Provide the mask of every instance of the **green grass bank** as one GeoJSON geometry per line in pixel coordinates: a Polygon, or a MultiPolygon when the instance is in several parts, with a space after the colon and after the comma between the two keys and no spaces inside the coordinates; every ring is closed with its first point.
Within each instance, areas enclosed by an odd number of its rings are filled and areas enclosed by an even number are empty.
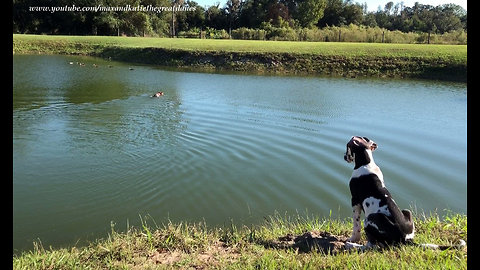
{"type": "Polygon", "coordinates": [[[354,77],[361,76],[433,79],[466,82],[467,64],[467,45],[447,45],[368,43],[326,42],[267,41],[245,40],[179,39],[164,38],[130,37],[72,36],[23,35],[13,34],[13,54],[47,54],[86,55],[126,62],[148,64],[185,69],[211,71],[236,71],[269,74],[324,75],[354,77]]]}
{"type": "MultiPolygon", "coordinates": [[[[35,249],[13,256],[13,269],[467,269],[467,248],[440,250],[426,249],[416,246],[403,246],[369,250],[364,252],[340,250],[335,250],[335,245],[350,236],[352,223],[349,219],[343,220],[331,217],[321,218],[312,216],[302,217],[276,214],[265,219],[264,224],[238,227],[229,224],[223,227],[210,228],[204,223],[194,223],[190,224],[169,222],[158,226],[151,217],[141,218],[141,227],[130,227],[120,233],[114,224],[107,238],[100,239],[84,247],[75,247],[58,249],[46,248],[39,243],[34,243],[35,249]],[[329,249],[323,249],[319,246],[301,244],[320,235],[331,238],[329,249]]],[[[416,234],[415,243],[453,244],[462,239],[467,241],[467,215],[448,213],[442,218],[434,213],[427,216],[415,214],[416,234]]],[[[365,237],[363,233],[361,241],[365,243],[365,237]]]]}

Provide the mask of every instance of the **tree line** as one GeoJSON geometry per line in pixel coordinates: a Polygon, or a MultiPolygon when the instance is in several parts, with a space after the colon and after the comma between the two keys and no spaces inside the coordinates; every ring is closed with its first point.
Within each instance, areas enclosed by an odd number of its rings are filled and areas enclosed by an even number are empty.
{"type": "Polygon", "coordinates": [[[377,27],[392,31],[433,33],[440,34],[456,31],[467,31],[467,11],[460,6],[455,4],[447,4],[435,6],[421,4],[417,1],[412,7],[404,6],[402,2],[397,3],[389,2],[374,12],[367,12],[367,3],[360,3],[349,0],[228,0],[225,5],[216,4],[208,7],[203,7],[191,0],[61,0],[57,1],[43,0],[13,0],[13,33],[80,35],[170,36],[177,36],[183,33],[221,30],[230,37],[233,29],[322,29],[326,27],[355,25],[369,27],[377,27]],[[32,7],[48,7],[53,5],[60,7],[68,6],[85,7],[136,7],[140,6],[167,7],[188,7],[190,11],[138,11],[134,12],[120,11],[87,12],[61,11],[54,12],[33,10],[32,7]]]}

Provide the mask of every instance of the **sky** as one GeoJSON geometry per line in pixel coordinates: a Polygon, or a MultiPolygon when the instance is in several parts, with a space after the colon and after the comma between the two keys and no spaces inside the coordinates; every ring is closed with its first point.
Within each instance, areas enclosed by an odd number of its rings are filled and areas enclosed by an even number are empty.
{"type": "MultiPolygon", "coordinates": [[[[404,6],[413,7],[415,2],[419,2],[421,4],[436,6],[444,4],[448,4],[451,3],[456,4],[462,6],[466,11],[467,9],[467,0],[403,0],[404,6]]],[[[381,6],[383,10],[384,5],[390,1],[387,0],[354,0],[354,2],[357,2],[362,3],[366,2],[367,4],[368,11],[377,11],[379,6],[381,6]]],[[[397,0],[391,0],[394,4],[402,2],[401,0],[395,1],[397,0]]],[[[201,0],[204,1],[211,1],[209,0],[201,0]]]]}
{"type": "MultiPolygon", "coordinates": [[[[451,3],[456,4],[462,6],[467,11],[467,0],[403,0],[405,6],[412,7],[416,1],[422,4],[426,4],[434,6],[451,3]]],[[[388,0],[354,0],[354,2],[363,3],[367,2],[368,11],[377,11],[379,6],[381,6],[383,10],[384,5],[390,1],[388,0]]],[[[194,0],[201,6],[211,6],[219,2],[222,8],[228,0],[194,0]]],[[[401,0],[391,0],[394,4],[402,2],[401,0]]]]}

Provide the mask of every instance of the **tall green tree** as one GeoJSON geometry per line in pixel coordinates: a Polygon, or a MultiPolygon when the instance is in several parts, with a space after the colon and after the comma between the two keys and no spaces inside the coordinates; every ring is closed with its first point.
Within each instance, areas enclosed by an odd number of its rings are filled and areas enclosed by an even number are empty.
{"type": "Polygon", "coordinates": [[[350,24],[354,24],[358,25],[362,23],[364,15],[363,14],[363,6],[357,3],[353,3],[352,1],[345,1],[343,6],[342,15],[345,20],[346,25],[350,24]]]}
{"type": "Polygon", "coordinates": [[[443,33],[455,30],[462,29],[463,27],[461,20],[462,12],[463,14],[461,7],[457,5],[449,4],[448,4],[435,7],[436,15],[434,19],[434,23],[439,33],[443,33]]]}
{"type": "MultiPolygon", "coordinates": [[[[319,20],[318,25],[319,27],[332,26],[338,26],[352,24],[361,24],[364,19],[364,13],[363,11],[367,4],[362,5],[349,0],[345,1],[341,0],[327,0],[326,5],[324,12],[324,16],[319,20]]],[[[369,25],[376,25],[376,23],[372,22],[370,17],[369,25]]]]}
{"type": "Polygon", "coordinates": [[[260,24],[268,21],[267,17],[269,4],[276,2],[275,0],[245,0],[241,6],[241,13],[239,17],[240,25],[245,27],[252,28],[259,28],[260,24]]]}
{"type": "Polygon", "coordinates": [[[219,2],[218,4],[211,6],[206,10],[205,15],[205,26],[216,29],[228,29],[228,16],[225,10],[219,7],[219,2]]]}
{"type": "Polygon", "coordinates": [[[277,2],[279,3],[273,3],[269,4],[267,13],[266,17],[267,21],[271,23],[274,26],[279,27],[283,27],[284,25],[289,26],[294,23],[291,20],[290,14],[287,5],[286,7],[283,3],[277,2]]]}
{"type": "Polygon", "coordinates": [[[228,0],[226,4],[226,11],[228,15],[229,27],[229,33],[231,34],[232,27],[235,27],[239,17],[240,9],[241,5],[241,1],[239,0],[228,0]]]}
{"type": "Polygon", "coordinates": [[[303,28],[304,27],[310,28],[317,24],[319,20],[323,17],[326,4],[326,0],[305,0],[300,3],[298,7],[297,18],[303,28]]]}
{"type": "Polygon", "coordinates": [[[180,31],[186,31],[193,28],[202,28],[206,27],[229,30],[240,27],[257,28],[267,25],[274,28],[292,27],[337,26],[352,24],[382,27],[391,30],[397,30],[408,32],[442,33],[459,30],[467,30],[467,11],[456,4],[448,4],[436,6],[424,5],[417,2],[411,7],[407,7],[401,3],[388,2],[376,12],[366,12],[366,4],[359,4],[353,0],[228,0],[222,8],[219,3],[205,9],[192,0],[56,0],[54,5],[51,0],[13,0],[13,33],[53,34],[80,35],[121,35],[136,36],[147,35],[164,36],[173,35],[180,31]],[[183,12],[128,12],[124,11],[86,12],[51,12],[29,11],[30,7],[38,6],[73,6],[96,6],[100,5],[105,7],[124,6],[129,5],[133,7],[138,5],[164,7],[175,5],[195,7],[195,11],[183,12]]]}

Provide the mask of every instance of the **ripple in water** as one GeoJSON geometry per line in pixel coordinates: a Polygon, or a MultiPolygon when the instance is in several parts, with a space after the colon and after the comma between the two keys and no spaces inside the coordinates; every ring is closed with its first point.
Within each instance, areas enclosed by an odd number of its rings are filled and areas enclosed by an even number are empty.
{"type": "Polygon", "coordinates": [[[384,173],[386,184],[401,208],[408,208],[412,205],[425,212],[445,208],[461,212],[466,212],[466,85],[416,81],[352,80],[328,78],[309,78],[206,74],[171,72],[140,66],[131,71],[124,65],[114,62],[111,69],[96,69],[98,76],[93,76],[90,70],[68,66],[69,57],[30,57],[20,61],[14,55],[14,112],[13,116],[14,170],[14,248],[28,248],[38,236],[45,245],[62,245],[107,233],[111,222],[134,225],[139,223],[139,215],[149,214],[159,223],[167,219],[175,221],[206,221],[208,225],[223,225],[232,222],[247,224],[259,222],[276,211],[293,214],[307,212],[324,217],[332,210],[335,216],[349,217],[351,212],[348,183],[353,168],[342,159],[346,143],[352,135],[367,136],[379,144],[374,158],[384,173]],[[63,80],[54,84],[41,78],[36,85],[24,78],[42,75],[21,67],[23,63],[48,63],[63,80]],[[166,95],[158,99],[148,97],[160,88],[166,95]]]}

